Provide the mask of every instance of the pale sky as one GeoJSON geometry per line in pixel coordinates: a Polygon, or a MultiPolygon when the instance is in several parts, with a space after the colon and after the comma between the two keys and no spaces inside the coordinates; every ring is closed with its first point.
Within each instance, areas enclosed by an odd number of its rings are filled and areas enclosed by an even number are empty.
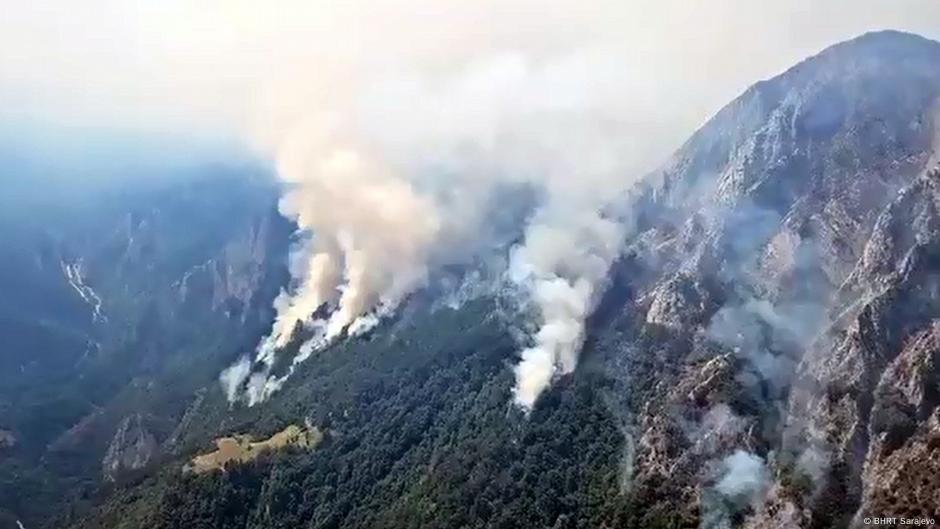
{"type": "Polygon", "coordinates": [[[748,0],[491,0],[458,2],[437,0],[312,1],[184,0],[91,0],[79,3],[66,0],[0,0],[0,118],[37,118],[53,123],[130,127],[172,133],[250,138],[299,104],[330,107],[333,100],[355,98],[394,77],[415,76],[425,79],[446,79],[470,66],[510,52],[537,65],[581,55],[589,58],[572,75],[584,70],[615,109],[673,148],[706,119],[753,82],[774,75],[828,45],[876,29],[901,29],[940,39],[940,0],[792,0],[772,2],[748,0]]]}

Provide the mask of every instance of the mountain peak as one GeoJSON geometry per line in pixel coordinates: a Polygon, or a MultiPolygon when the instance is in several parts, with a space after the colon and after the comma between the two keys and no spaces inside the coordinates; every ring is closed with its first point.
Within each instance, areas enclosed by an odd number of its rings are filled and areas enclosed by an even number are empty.
{"type": "Polygon", "coordinates": [[[760,87],[770,83],[782,84],[784,89],[803,88],[807,85],[822,80],[839,83],[844,83],[873,75],[888,74],[881,68],[886,68],[897,74],[905,75],[931,73],[925,70],[940,63],[940,43],[915,34],[892,30],[886,30],[865,33],[852,39],[837,43],[802,61],[774,78],[758,83],[755,87],[760,87]]]}
{"type": "Polygon", "coordinates": [[[940,43],[916,34],[893,30],[883,30],[865,33],[857,37],[833,45],[800,63],[783,74],[784,77],[789,73],[810,65],[848,68],[854,68],[861,64],[872,65],[876,64],[897,67],[908,66],[926,61],[940,61],[940,43]]]}
{"type": "Polygon", "coordinates": [[[913,34],[896,31],[871,32],[830,47],[770,79],[756,83],[720,111],[689,139],[662,171],[663,179],[652,183],[663,188],[655,193],[662,204],[733,203],[747,195],[784,212],[796,198],[814,189],[816,176],[842,163],[841,170],[849,171],[865,168],[866,161],[850,160],[839,153],[851,151],[864,157],[877,153],[894,155],[911,166],[894,174],[904,173],[904,181],[923,168],[924,156],[931,151],[931,110],[940,93],[940,43],[913,34]],[[829,166],[806,167],[805,163],[812,152],[815,162],[829,166]],[[919,153],[915,162],[910,153],[919,153]]]}
{"type": "Polygon", "coordinates": [[[856,37],[834,45],[827,49],[860,47],[869,48],[912,47],[920,47],[925,48],[940,49],[940,42],[935,41],[914,33],[890,29],[867,32],[856,37]]]}

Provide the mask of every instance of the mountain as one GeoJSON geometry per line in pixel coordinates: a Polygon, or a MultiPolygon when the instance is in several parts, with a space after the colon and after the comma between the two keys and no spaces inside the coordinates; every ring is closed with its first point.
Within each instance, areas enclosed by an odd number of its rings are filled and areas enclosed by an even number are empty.
{"type": "Polygon", "coordinates": [[[187,179],[112,187],[92,197],[76,197],[64,207],[44,208],[32,199],[5,209],[0,252],[0,333],[4,337],[0,362],[0,428],[14,441],[0,451],[0,527],[15,527],[16,519],[33,528],[53,514],[81,508],[101,482],[157,464],[162,449],[172,444],[172,433],[193,392],[214,380],[220,368],[237,356],[241,343],[268,324],[271,302],[286,278],[286,253],[291,229],[276,212],[277,191],[271,183],[235,169],[208,166],[187,179]]]}
{"type": "Polygon", "coordinates": [[[742,521],[749,527],[845,527],[867,515],[936,515],[936,484],[927,461],[936,461],[936,343],[929,342],[937,315],[934,253],[937,248],[937,98],[940,93],[939,44],[907,34],[883,31],[834,46],[773,79],[757,84],[723,110],[686,143],[643,193],[643,223],[632,247],[646,266],[629,313],[646,315],[638,325],[640,334],[658,329],[651,361],[649,349],[634,350],[642,359],[625,362],[624,379],[652,381],[642,394],[643,413],[635,417],[636,455],[635,487],[649,492],[651,509],[674,510],[677,496],[688,506],[678,519],[709,518],[715,526],[742,521]],[[750,518],[702,485],[702,467],[742,446],[767,461],[767,498],[750,518]]]}
{"type": "MultiPolygon", "coordinates": [[[[867,516],[940,516],[940,281],[940,159],[940,43],[897,32],[878,32],[839,44],[748,90],[719,112],[614,209],[635,220],[604,297],[590,320],[580,366],[545,392],[529,415],[510,405],[520,324],[509,295],[465,270],[454,273],[466,287],[456,292],[439,276],[374,329],[316,352],[269,401],[257,406],[229,405],[215,379],[219,369],[256,345],[271,317],[270,300],[286,279],[283,259],[290,229],[274,216],[272,195],[215,182],[188,191],[123,222],[113,245],[100,227],[86,232],[89,244],[49,246],[51,268],[20,296],[56,280],[62,315],[22,318],[56,323],[64,342],[41,345],[65,374],[85,340],[104,344],[88,353],[92,365],[121,367],[116,373],[82,375],[91,385],[69,389],[68,377],[52,378],[53,396],[87,404],[71,412],[45,393],[39,379],[2,394],[9,412],[42,404],[61,413],[48,433],[29,434],[29,411],[1,428],[40,439],[4,458],[3,508],[10,526],[27,515],[32,527],[119,528],[496,528],[853,527],[867,516]],[[286,446],[217,472],[195,473],[183,469],[196,455],[213,453],[215,439],[246,435],[260,441],[301,423],[324,433],[316,447],[286,446]],[[30,503],[48,479],[25,472],[36,460],[44,470],[72,446],[81,447],[76,473],[86,481],[59,486],[73,495],[53,518],[30,503]],[[81,441],[86,430],[102,441],[81,441]]],[[[44,253],[23,252],[22,264],[44,253]]],[[[18,326],[3,335],[28,335],[18,326]]]]}

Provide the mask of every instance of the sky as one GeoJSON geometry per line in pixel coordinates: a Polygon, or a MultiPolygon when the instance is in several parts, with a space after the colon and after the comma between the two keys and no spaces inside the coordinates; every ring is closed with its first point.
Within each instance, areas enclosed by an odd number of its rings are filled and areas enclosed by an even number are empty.
{"type": "Polygon", "coordinates": [[[79,5],[66,0],[3,1],[0,34],[0,123],[31,121],[83,130],[91,126],[240,141],[263,147],[271,130],[278,130],[300,104],[326,106],[398,75],[447,76],[492,57],[513,53],[535,63],[583,54],[591,68],[606,71],[594,83],[616,93],[604,95],[604,104],[619,106],[613,112],[627,117],[648,141],[638,150],[652,151],[640,165],[655,163],[722,106],[755,81],[772,76],[826,46],[870,30],[892,28],[940,39],[940,0],[796,0],[768,2],[745,0],[546,0],[486,0],[470,2],[423,0],[328,1],[172,0],[90,0],[79,5]]]}

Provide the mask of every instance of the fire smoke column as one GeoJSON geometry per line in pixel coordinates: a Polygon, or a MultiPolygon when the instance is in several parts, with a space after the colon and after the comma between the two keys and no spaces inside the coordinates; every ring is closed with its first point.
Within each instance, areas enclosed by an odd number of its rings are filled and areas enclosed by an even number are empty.
{"type": "Polygon", "coordinates": [[[358,230],[341,230],[337,238],[345,261],[344,281],[338,309],[331,315],[327,329],[328,338],[360,328],[371,313],[383,315],[396,306],[409,293],[426,280],[428,255],[431,246],[437,237],[440,228],[433,205],[412,191],[408,185],[400,181],[388,181],[367,190],[366,202],[362,207],[362,222],[358,230]]]}
{"type": "Polygon", "coordinates": [[[271,334],[275,347],[282,347],[287,344],[296,325],[308,318],[324,304],[334,300],[341,280],[341,271],[335,257],[335,252],[326,251],[310,252],[301,285],[295,295],[291,296],[283,292],[274,303],[278,315],[272,328],[271,334]]]}
{"type": "Polygon", "coordinates": [[[270,372],[278,351],[288,344],[298,325],[316,330],[314,336],[301,346],[295,364],[309,357],[311,352],[346,333],[354,334],[365,330],[391,311],[427,278],[428,256],[440,230],[438,213],[433,202],[419,193],[409,181],[402,177],[348,135],[339,134],[325,119],[312,126],[305,124],[288,132],[277,151],[277,173],[286,185],[279,207],[281,214],[295,222],[300,232],[309,238],[309,242],[298,249],[301,265],[292,270],[297,286],[292,292],[283,292],[275,301],[276,316],[270,333],[258,344],[255,359],[264,369],[248,376],[242,362],[224,373],[223,384],[231,401],[240,398],[231,388],[247,381],[247,398],[250,404],[259,402],[278,389],[290,373],[277,378],[270,372]],[[330,312],[323,316],[316,316],[324,304],[330,312]]]}
{"type": "Polygon", "coordinates": [[[531,304],[538,326],[516,369],[515,402],[528,410],[557,375],[574,371],[584,338],[584,325],[604,289],[608,270],[618,254],[624,227],[601,212],[619,198],[633,172],[634,135],[626,134],[631,124],[619,103],[624,79],[610,50],[600,45],[557,56],[532,57],[517,52],[475,56],[446,73],[408,60],[389,71],[368,66],[328,77],[332,82],[294,98],[277,97],[263,135],[264,151],[272,154],[285,187],[279,210],[310,240],[295,257],[293,288],[277,300],[277,318],[269,336],[259,343],[251,375],[234,369],[228,379],[249,387],[249,401],[263,400],[291,374],[275,373],[275,358],[301,327],[313,336],[301,345],[289,369],[336,339],[363,332],[393,310],[427,279],[430,268],[472,260],[477,252],[492,252],[484,213],[500,189],[531,189],[539,211],[522,226],[526,242],[510,251],[510,277],[531,304]]]}
{"type": "Polygon", "coordinates": [[[439,231],[438,215],[433,203],[418,193],[408,181],[395,176],[389,168],[352,147],[343,145],[318,145],[317,141],[305,142],[301,139],[288,142],[278,160],[278,172],[290,187],[281,201],[281,212],[296,222],[300,230],[312,236],[307,266],[296,293],[278,302],[278,316],[272,332],[276,348],[285,345],[294,327],[308,318],[324,303],[336,302],[336,308],[327,318],[326,340],[335,338],[358,322],[374,313],[383,313],[397,305],[402,298],[426,280],[428,253],[439,231]]]}
{"type": "Polygon", "coordinates": [[[621,225],[602,216],[598,210],[554,207],[550,204],[527,228],[524,245],[515,248],[511,255],[510,279],[529,292],[538,317],[538,329],[532,337],[533,344],[520,353],[521,359],[515,370],[514,402],[525,410],[531,410],[539,396],[548,388],[555,376],[570,373],[575,369],[584,339],[585,323],[604,289],[609,268],[618,256],[623,229],[621,225]]]}

